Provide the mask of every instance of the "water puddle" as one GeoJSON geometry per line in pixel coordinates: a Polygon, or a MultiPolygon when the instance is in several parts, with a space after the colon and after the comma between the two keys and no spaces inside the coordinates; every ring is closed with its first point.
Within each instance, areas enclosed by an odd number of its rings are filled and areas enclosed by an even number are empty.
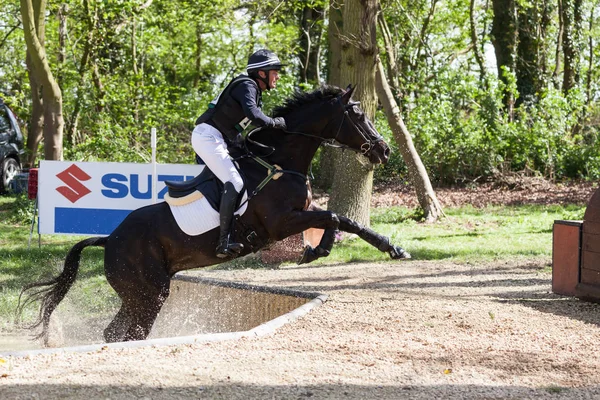
{"type": "MultiPolygon", "coordinates": [[[[235,337],[257,335],[274,329],[296,318],[325,301],[326,296],[320,294],[242,284],[183,275],[178,275],[171,282],[171,293],[154,325],[148,340],[121,344],[125,347],[136,347],[146,344],[170,344],[230,339],[235,337]]],[[[117,311],[117,308],[106,310],[106,315],[85,319],[73,315],[73,310],[63,314],[59,308],[51,325],[50,344],[55,351],[70,350],[92,351],[105,346],[102,333],[117,311]]],[[[52,352],[52,349],[45,349],[41,341],[31,341],[31,331],[0,332],[0,354],[9,355],[23,355],[28,352],[52,352]]],[[[107,347],[118,347],[119,344],[111,344],[107,347]]]]}

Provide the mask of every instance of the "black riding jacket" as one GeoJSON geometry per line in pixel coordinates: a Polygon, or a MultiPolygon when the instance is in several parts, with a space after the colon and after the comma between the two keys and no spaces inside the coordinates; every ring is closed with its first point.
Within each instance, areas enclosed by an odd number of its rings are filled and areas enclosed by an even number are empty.
{"type": "Polygon", "coordinates": [[[272,118],[268,117],[261,111],[262,103],[262,92],[256,81],[245,75],[240,75],[232,80],[224,90],[210,103],[208,108],[196,121],[196,125],[206,123],[216,128],[223,134],[226,141],[230,142],[235,140],[238,135],[250,124],[259,127],[266,126],[271,128],[275,124],[272,118]]]}

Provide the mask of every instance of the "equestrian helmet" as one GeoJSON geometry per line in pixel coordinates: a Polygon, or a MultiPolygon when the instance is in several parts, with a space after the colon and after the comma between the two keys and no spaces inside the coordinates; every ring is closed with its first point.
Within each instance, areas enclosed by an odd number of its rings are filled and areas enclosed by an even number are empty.
{"type": "Polygon", "coordinates": [[[249,74],[253,72],[257,72],[261,70],[265,71],[274,70],[280,70],[284,66],[281,62],[277,55],[273,52],[266,49],[262,49],[255,52],[248,58],[247,71],[249,74]]]}

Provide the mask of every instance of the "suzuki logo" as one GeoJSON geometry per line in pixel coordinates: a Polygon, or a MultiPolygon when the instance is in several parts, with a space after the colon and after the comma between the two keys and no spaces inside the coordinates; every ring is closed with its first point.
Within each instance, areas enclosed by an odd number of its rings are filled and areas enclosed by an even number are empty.
{"type": "Polygon", "coordinates": [[[61,180],[68,186],[60,186],[55,189],[70,201],[74,203],[91,192],[87,187],[83,185],[80,181],[85,181],[91,179],[91,177],[81,169],[74,164],[55,176],[61,180]]]}

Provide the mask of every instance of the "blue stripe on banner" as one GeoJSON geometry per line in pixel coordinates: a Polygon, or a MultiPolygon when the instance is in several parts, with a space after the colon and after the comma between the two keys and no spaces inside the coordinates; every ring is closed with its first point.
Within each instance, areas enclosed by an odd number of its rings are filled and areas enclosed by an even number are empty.
{"type": "Polygon", "coordinates": [[[55,233],[88,234],[92,234],[109,235],[132,210],[98,209],[76,208],[63,208],[57,207],[55,210],[55,233]]]}

